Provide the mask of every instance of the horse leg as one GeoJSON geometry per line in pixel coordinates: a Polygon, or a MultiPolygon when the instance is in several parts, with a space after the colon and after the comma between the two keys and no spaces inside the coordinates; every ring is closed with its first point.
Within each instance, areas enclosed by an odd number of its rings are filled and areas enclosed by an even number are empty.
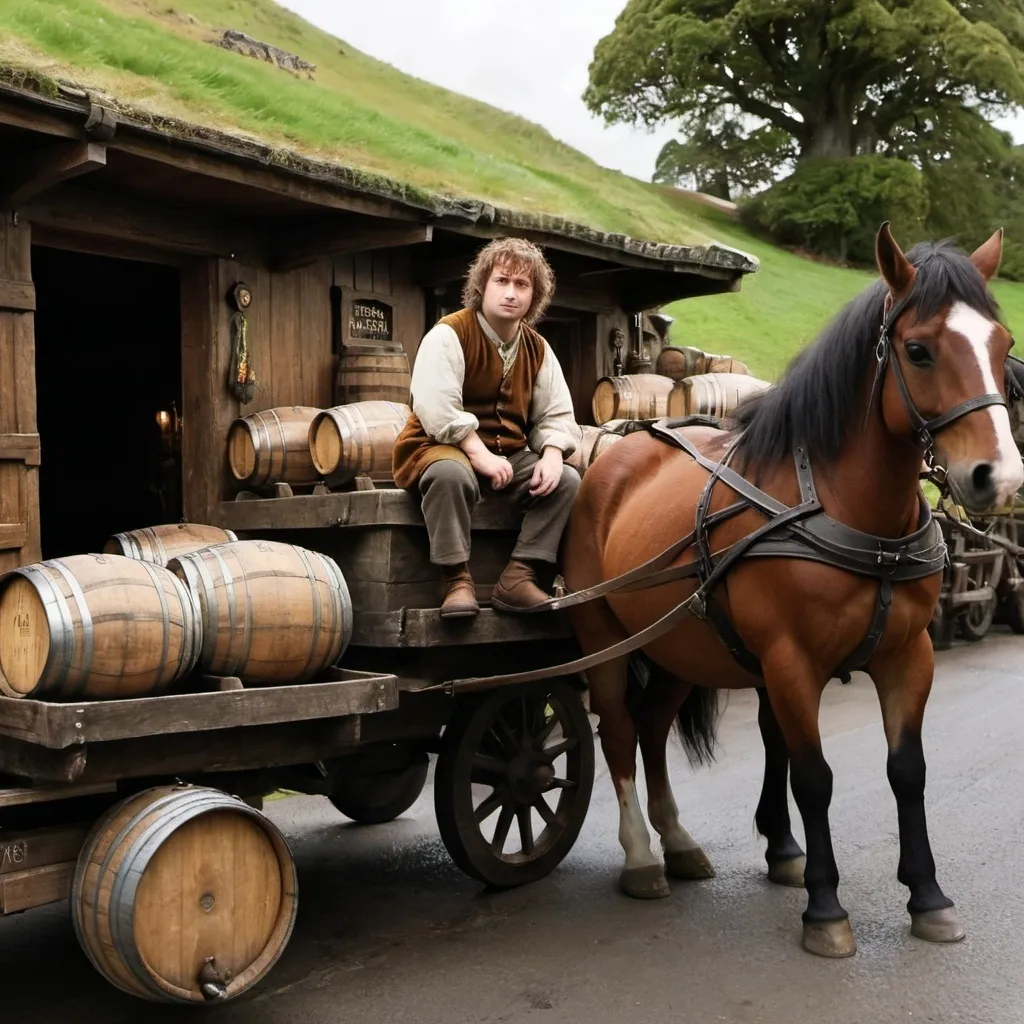
{"type": "Polygon", "coordinates": [[[668,736],[677,711],[692,690],[691,685],[663,671],[654,669],[644,691],[637,715],[637,724],[648,792],[648,812],[652,826],[661,836],[666,874],[674,878],[688,880],[711,878],[716,874],[705,853],[681,824],[668,775],[666,752],[668,736]]]}
{"type": "Polygon", "coordinates": [[[636,898],[647,899],[665,897],[670,894],[663,866],[652,851],[650,835],[640,807],[635,785],[637,729],[626,703],[627,677],[627,662],[624,657],[590,668],[587,674],[591,700],[591,711],[599,717],[598,733],[617,797],[619,813],[619,840],[625,854],[625,864],[620,874],[619,885],[626,894],[636,898]]]}
{"type": "Polygon", "coordinates": [[[945,896],[936,879],[936,870],[928,836],[924,800],[926,768],[921,736],[924,709],[932,686],[934,660],[933,647],[924,631],[894,658],[869,669],[880,701],[888,750],[887,774],[897,805],[900,841],[900,852],[897,879],[911,890],[907,908],[911,916],[911,934],[933,942],[955,942],[964,938],[965,934],[952,901],[945,896]]]}
{"type": "Polygon", "coordinates": [[[827,681],[818,679],[812,667],[803,662],[798,653],[790,649],[785,654],[763,661],[768,696],[789,753],[792,791],[803,821],[807,848],[804,882],[809,901],[803,915],[803,948],[809,952],[826,957],[846,957],[856,953],[856,944],[847,915],[838,898],[839,875],[832,844],[828,813],[833,791],[833,774],[822,752],[818,719],[821,694],[827,681]]]}
{"type": "Polygon", "coordinates": [[[759,687],[757,691],[759,701],[758,722],[765,750],[765,764],[763,784],[755,816],[756,828],[767,840],[766,858],[768,879],[777,884],[798,887],[804,887],[805,854],[792,834],[788,801],[789,758],[784,738],[777,721],[765,688],[759,687]]]}

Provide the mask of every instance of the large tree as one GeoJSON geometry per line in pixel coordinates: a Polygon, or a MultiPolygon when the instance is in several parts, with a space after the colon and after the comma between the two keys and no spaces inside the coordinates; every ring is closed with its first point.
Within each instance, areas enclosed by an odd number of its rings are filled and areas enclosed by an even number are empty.
{"type": "Polygon", "coordinates": [[[629,0],[611,33],[598,42],[585,95],[589,108],[609,121],[653,124],[679,120],[686,127],[711,110],[736,109],[792,137],[800,159],[877,153],[928,158],[945,155],[939,148],[962,129],[964,116],[978,120],[1009,111],[1024,99],[1024,0],[629,0]]]}

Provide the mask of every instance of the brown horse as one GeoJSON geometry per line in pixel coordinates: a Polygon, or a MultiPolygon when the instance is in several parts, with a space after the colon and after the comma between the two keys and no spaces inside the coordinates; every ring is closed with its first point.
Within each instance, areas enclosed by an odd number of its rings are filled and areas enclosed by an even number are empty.
{"type": "Polygon", "coordinates": [[[684,440],[674,445],[646,430],[627,435],[587,470],[563,541],[563,570],[570,592],[592,587],[642,565],[692,533],[696,541],[670,563],[694,572],[645,589],[617,590],[569,609],[584,656],[637,635],[682,603],[775,516],[780,524],[714,577],[705,604],[635,652],[588,669],[591,702],[619,805],[619,838],[626,856],[619,884],[632,897],[668,896],[666,877],[703,878],[714,873],[702,850],[680,824],[666,769],[666,741],[676,715],[691,760],[712,754],[718,688],[758,688],[766,773],[755,819],[767,842],[768,878],[807,889],[803,948],[823,956],[851,956],[857,947],[837,891],[839,879],[828,818],[834,778],[821,749],[818,720],[821,693],[830,679],[861,668],[871,676],[880,702],[888,749],[887,772],[897,806],[900,838],[899,881],[908,887],[912,934],[945,943],[964,937],[955,909],[938,884],[926,826],[922,719],[933,678],[933,649],[926,629],[939,593],[944,546],[919,489],[922,460],[942,474],[960,503],[975,511],[1005,502],[1024,483],[1024,465],[1010,435],[1003,368],[1012,342],[986,285],[1001,261],[1001,229],[969,257],[947,244],[923,244],[903,254],[884,224],[877,235],[876,256],[881,278],[848,304],[774,387],[740,406],[727,430],[698,425],[678,430],[684,440]],[[634,783],[637,738],[645,764],[650,822],[661,837],[664,858],[654,855],[634,783]],[[787,800],[787,773],[805,827],[806,859],[791,831],[787,800]]]}

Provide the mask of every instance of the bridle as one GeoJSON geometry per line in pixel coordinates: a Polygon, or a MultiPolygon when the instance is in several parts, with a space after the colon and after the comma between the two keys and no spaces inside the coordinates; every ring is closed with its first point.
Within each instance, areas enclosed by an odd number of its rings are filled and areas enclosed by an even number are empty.
{"type": "Polygon", "coordinates": [[[916,439],[923,449],[923,460],[927,471],[925,475],[943,491],[946,485],[946,469],[935,462],[934,435],[960,418],[979,409],[995,405],[1007,406],[1007,400],[999,393],[989,393],[966,400],[928,421],[919,413],[909,393],[899,360],[893,351],[892,333],[895,323],[911,303],[914,294],[912,289],[894,305],[891,293],[886,296],[879,336],[875,351],[877,365],[868,408],[872,409],[876,391],[884,377],[886,365],[891,361],[894,376],[916,439]]]}

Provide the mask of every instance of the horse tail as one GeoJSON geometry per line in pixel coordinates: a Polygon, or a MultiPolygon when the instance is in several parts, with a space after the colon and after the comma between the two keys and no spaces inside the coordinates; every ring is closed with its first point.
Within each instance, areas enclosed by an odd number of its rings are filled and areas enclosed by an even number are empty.
{"type": "MultiPolygon", "coordinates": [[[[715,759],[715,749],[717,742],[717,729],[720,713],[718,689],[693,686],[676,714],[677,731],[691,766],[710,765],[715,759]]],[[[641,650],[630,653],[627,664],[626,704],[631,717],[636,720],[640,700],[646,687],[660,676],[670,678],[668,673],[654,662],[641,650]]]]}
{"type": "Polygon", "coordinates": [[[709,766],[715,759],[715,749],[717,741],[717,728],[720,714],[718,689],[703,687],[693,685],[677,714],[677,729],[691,766],[704,764],[709,766]]]}

